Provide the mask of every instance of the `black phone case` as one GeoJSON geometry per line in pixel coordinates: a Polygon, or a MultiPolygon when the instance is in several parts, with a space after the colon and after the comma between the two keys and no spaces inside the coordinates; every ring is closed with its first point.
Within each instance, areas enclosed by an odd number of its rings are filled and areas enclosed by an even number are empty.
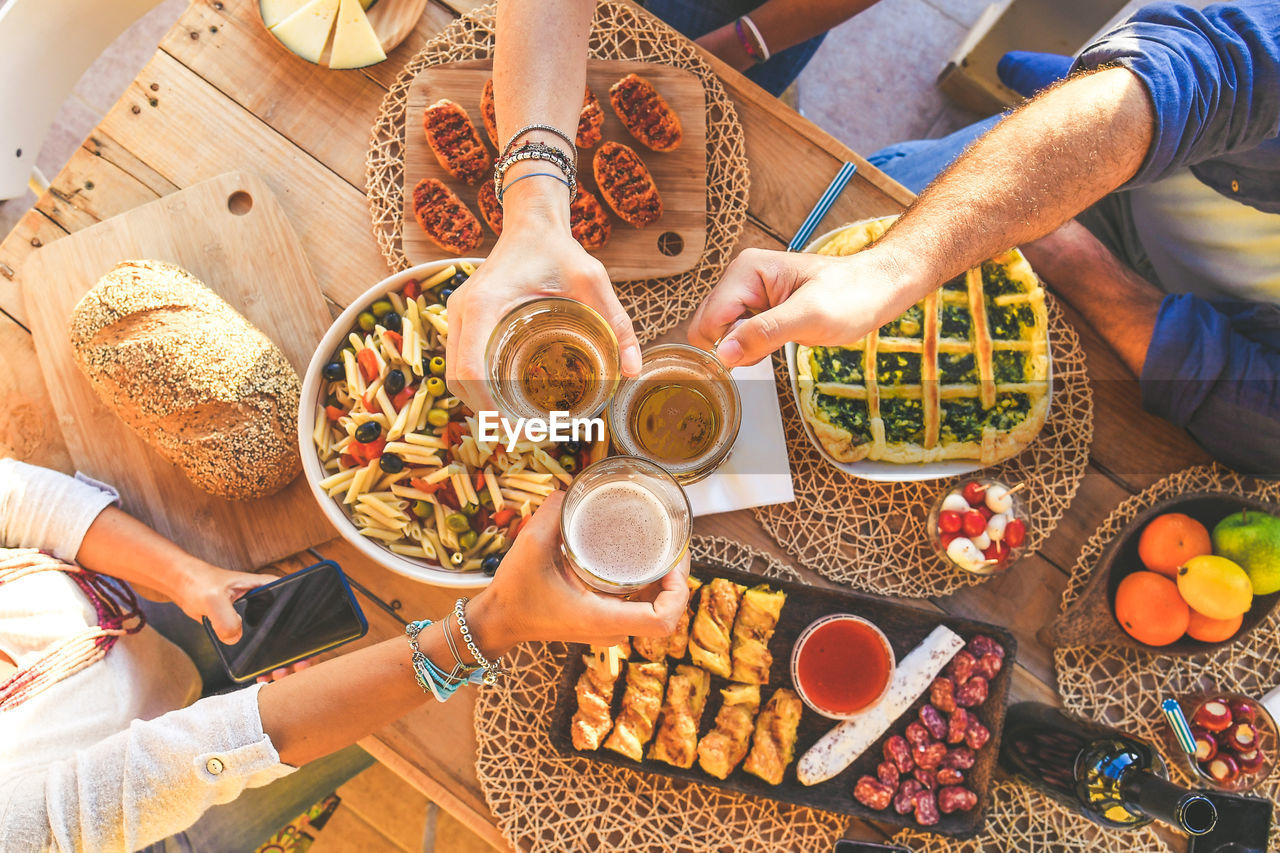
{"type": "Polygon", "coordinates": [[[226,656],[224,644],[220,641],[207,617],[202,620],[224,669],[235,683],[246,683],[274,670],[334,649],[365,636],[368,631],[368,622],[340,565],[332,560],[323,560],[257,588],[251,592],[265,590],[309,573],[332,567],[336,572],[359,624],[359,630],[350,636],[327,644],[289,659],[247,674],[238,674],[231,669],[226,656]]]}

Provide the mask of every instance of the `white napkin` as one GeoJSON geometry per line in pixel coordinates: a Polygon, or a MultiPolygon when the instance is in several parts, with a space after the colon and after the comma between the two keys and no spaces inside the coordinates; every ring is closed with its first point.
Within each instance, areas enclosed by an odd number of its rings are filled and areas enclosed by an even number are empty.
{"type": "Polygon", "coordinates": [[[740,395],[742,407],[741,425],[735,444],[727,461],[707,479],[685,487],[695,517],[753,507],[794,501],[793,483],[789,467],[781,414],[770,358],[756,365],[735,368],[732,373],[740,395]]]}

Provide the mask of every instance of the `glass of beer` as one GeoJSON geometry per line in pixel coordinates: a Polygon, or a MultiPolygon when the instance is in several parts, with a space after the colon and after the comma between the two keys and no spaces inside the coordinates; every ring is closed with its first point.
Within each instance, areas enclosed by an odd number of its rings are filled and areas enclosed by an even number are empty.
{"type": "Polygon", "coordinates": [[[629,456],[612,456],[588,466],[575,479],[566,494],[562,507],[561,528],[563,554],[571,568],[588,585],[607,594],[628,594],[656,582],[677,566],[689,551],[692,528],[692,510],[680,484],[661,467],[645,459],[629,456]]]}
{"type": "Polygon", "coordinates": [[[684,344],[666,344],[646,350],[640,375],[623,380],[608,407],[608,422],[618,452],[643,457],[659,464],[685,485],[705,478],[724,462],[733,446],[740,428],[741,408],[739,393],[730,373],[713,354],[684,344]]]}
{"type": "Polygon", "coordinates": [[[486,348],[486,387],[504,415],[514,418],[546,418],[552,411],[566,411],[572,417],[594,417],[603,410],[616,389],[620,373],[619,344],[609,324],[592,308],[575,300],[559,297],[547,297],[524,303],[505,315],[491,335],[486,348]]]}

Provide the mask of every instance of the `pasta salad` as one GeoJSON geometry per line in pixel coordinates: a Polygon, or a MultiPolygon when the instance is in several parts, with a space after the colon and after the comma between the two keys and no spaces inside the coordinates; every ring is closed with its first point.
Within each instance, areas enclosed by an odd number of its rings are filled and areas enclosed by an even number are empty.
{"type": "Polygon", "coordinates": [[[360,313],[344,345],[322,369],[322,400],[317,403],[312,438],[325,475],[318,485],[339,504],[359,533],[397,554],[461,572],[479,570],[491,575],[531,514],[550,493],[571,483],[574,473],[606,449],[568,443],[519,441],[513,446],[479,440],[475,414],[447,390],[444,379],[448,320],[445,302],[449,294],[476,270],[471,263],[459,260],[430,277],[386,294],[360,313]]]}

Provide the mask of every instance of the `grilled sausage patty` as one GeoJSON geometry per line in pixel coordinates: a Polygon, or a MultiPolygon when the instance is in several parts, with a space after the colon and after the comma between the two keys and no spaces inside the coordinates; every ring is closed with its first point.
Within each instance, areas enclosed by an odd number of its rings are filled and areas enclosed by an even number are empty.
{"type": "Polygon", "coordinates": [[[412,197],[414,215],[419,224],[431,239],[445,251],[455,254],[464,254],[478,248],[483,236],[479,221],[459,198],[438,179],[425,178],[414,187],[412,197]]]}

